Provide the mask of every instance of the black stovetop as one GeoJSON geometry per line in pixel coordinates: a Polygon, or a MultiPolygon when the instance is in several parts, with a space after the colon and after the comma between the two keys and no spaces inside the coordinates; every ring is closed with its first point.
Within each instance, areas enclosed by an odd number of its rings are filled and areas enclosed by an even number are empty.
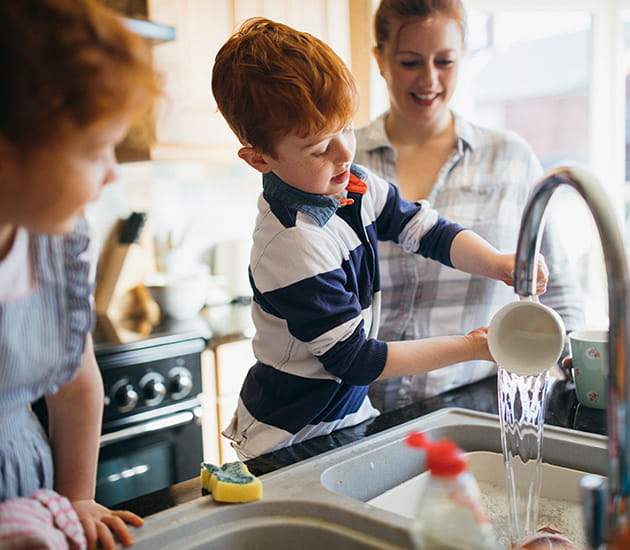
{"type": "Polygon", "coordinates": [[[145,322],[136,322],[129,320],[117,323],[102,317],[97,318],[93,336],[97,357],[101,354],[122,351],[133,350],[200,337],[206,340],[208,347],[214,347],[226,342],[253,337],[254,332],[249,299],[237,299],[230,303],[206,307],[194,318],[186,320],[178,320],[163,318],[156,324],[152,325],[145,322]]]}
{"type": "Polygon", "coordinates": [[[101,317],[97,318],[93,335],[95,352],[97,356],[114,352],[120,352],[138,350],[149,347],[168,344],[190,339],[202,338],[208,341],[212,336],[212,330],[203,317],[199,316],[188,320],[163,319],[157,324],[150,326],[150,330],[139,331],[132,329],[133,325],[114,324],[106,318],[101,317]]]}

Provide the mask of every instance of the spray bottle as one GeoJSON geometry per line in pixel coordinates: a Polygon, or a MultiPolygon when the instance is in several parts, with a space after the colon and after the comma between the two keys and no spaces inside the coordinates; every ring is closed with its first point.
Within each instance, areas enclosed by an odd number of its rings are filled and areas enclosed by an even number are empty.
{"type": "Polygon", "coordinates": [[[412,432],[406,439],[407,445],[426,451],[426,466],[429,476],[419,497],[411,529],[414,546],[417,550],[496,550],[500,548],[497,542],[489,519],[485,512],[476,480],[468,468],[467,460],[463,452],[451,441],[446,439],[433,442],[422,433],[412,432]]]}

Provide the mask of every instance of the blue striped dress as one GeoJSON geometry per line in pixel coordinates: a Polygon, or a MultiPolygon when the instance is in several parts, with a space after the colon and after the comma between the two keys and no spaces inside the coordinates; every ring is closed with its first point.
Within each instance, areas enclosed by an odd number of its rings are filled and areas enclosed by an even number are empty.
{"type": "Polygon", "coordinates": [[[341,200],[325,196],[305,193],[288,185],[271,172],[263,176],[263,192],[260,198],[250,261],[250,276],[254,296],[252,316],[257,331],[252,345],[257,362],[250,368],[241,390],[237,409],[230,424],[223,432],[243,460],[341,428],[358,424],[379,414],[367,396],[368,385],[382,373],[387,357],[387,344],[376,339],[379,322],[380,283],[377,250],[377,240],[389,240],[397,243],[410,253],[419,253],[450,266],[450,244],[462,227],[442,219],[426,202],[414,203],[403,199],[396,187],[353,164],[346,197],[341,200]]]}
{"type": "Polygon", "coordinates": [[[23,298],[0,304],[0,502],[12,498],[29,496],[39,488],[53,488],[53,472],[51,452],[42,429],[30,408],[30,404],[44,395],[55,392],[59,386],[70,381],[80,366],[87,336],[93,326],[91,267],[87,253],[89,244],[88,227],[85,219],[79,219],[72,233],[55,236],[29,234],[29,253],[36,290],[23,298]]]}

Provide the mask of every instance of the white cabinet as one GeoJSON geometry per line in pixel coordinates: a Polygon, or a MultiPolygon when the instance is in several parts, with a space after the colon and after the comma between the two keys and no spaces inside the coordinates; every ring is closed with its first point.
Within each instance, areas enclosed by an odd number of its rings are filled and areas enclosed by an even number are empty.
{"type": "Polygon", "coordinates": [[[230,445],[230,441],[220,433],[230,422],[236,407],[241,387],[248,370],[255,362],[250,338],[221,344],[214,348],[214,378],[213,383],[216,390],[216,409],[217,413],[216,436],[216,443],[219,453],[220,463],[231,462],[238,460],[237,455],[230,445]]]}
{"type": "Polygon", "coordinates": [[[307,3],[300,0],[177,0],[148,0],[148,17],[155,22],[176,26],[176,40],[156,45],[153,49],[156,64],[165,76],[166,97],[160,102],[155,125],[156,142],[151,146],[151,158],[159,160],[200,159],[215,161],[235,161],[238,142],[217,110],[211,92],[211,73],[213,60],[218,50],[242,20],[254,16],[264,16],[290,25],[319,37],[331,45],[344,60],[350,64],[350,28],[348,2],[339,0],[312,0],[307,3]]]}
{"type": "Polygon", "coordinates": [[[216,108],[211,92],[210,81],[212,62],[217,51],[229,35],[233,27],[233,10],[230,1],[186,0],[149,0],[148,5],[151,20],[176,26],[176,39],[172,42],[160,44],[153,48],[154,59],[158,68],[162,71],[165,81],[165,97],[159,104],[155,130],[156,142],[152,148],[151,157],[158,160],[187,158],[197,159],[221,154],[221,150],[230,150],[233,156],[237,142],[216,108]]]}
{"type": "Polygon", "coordinates": [[[215,376],[215,355],[212,349],[207,349],[202,352],[202,386],[203,390],[199,398],[202,404],[203,415],[202,418],[202,429],[203,457],[204,461],[214,464],[220,464],[220,442],[217,436],[219,429],[215,376]]]}

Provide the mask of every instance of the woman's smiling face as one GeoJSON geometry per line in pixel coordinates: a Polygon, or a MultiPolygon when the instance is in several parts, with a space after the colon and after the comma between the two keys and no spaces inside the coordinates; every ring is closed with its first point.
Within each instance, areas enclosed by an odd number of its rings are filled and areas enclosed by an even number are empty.
{"type": "Polygon", "coordinates": [[[464,42],[463,29],[458,21],[441,14],[424,19],[412,19],[399,22],[398,27],[392,29],[392,40],[383,46],[383,50],[377,50],[376,55],[380,70],[388,86],[392,113],[416,124],[439,124],[448,119],[449,111],[448,104],[455,90],[460,63],[464,53],[464,42]]]}

